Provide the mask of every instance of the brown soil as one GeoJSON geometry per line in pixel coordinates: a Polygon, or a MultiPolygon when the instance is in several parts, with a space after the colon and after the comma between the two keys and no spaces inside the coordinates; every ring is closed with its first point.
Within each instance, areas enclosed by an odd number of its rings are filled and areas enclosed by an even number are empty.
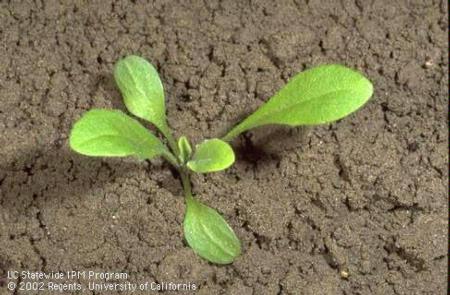
{"type": "Polygon", "coordinates": [[[448,82],[447,41],[447,1],[388,1],[382,0],[294,1],[158,1],[151,5],[138,1],[23,1],[0,1],[0,276],[0,294],[10,294],[4,279],[8,270],[38,270],[47,271],[84,270],[125,271],[133,281],[190,281],[200,286],[199,294],[444,294],[447,281],[447,146],[446,103],[448,82]],[[132,159],[103,159],[82,157],[70,151],[67,143],[68,133],[74,121],[89,108],[124,108],[111,75],[112,66],[118,58],[131,53],[141,54],[157,66],[166,90],[169,121],[177,135],[186,134],[193,142],[220,135],[267,99],[295,73],[322,63],[341,63],[360,70],[374,82],[374,98],[359,112],[337,123],[308,129],[264,128],[250,132],[234,141],[238,160],[228,171],[193,178],[194,189],[200,199],[219,210],[235,229],[243,244],[243,255],[230,266],[212,266],[194,255],[182,239],[183,202],[181,189],[175,174],[160,160],[141,163],[132,159]]]}

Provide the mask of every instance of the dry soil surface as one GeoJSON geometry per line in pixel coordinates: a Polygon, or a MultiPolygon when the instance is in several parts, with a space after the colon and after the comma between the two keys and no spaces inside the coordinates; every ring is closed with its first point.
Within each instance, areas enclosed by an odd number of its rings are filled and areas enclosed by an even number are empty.
{"type": "MultiPolygon", "coordinates": [[[[446,121],[448,76],[447,45],[447,1],[329,0],[251,1],[82,1],[0,1],[0,294],[12,294],[7,288],[7,270],[31,270],[47,272],[74,270],[120,271],[128,273],[132,282],[191,282],[200,286],[195,294],[406,294],[444,294],[447,281],[447,126],[446,121]],[[243,254],[230,266],[216,266],[203,261],[188,248],[182,237],[182,223],[185,205],[177,175],[162,161],[141,162],[131,159],[88,158],[69,151],[67,139],[72,123],[90,108],[125,108],[111,75],[115,60],[132,53],[144,56],[157,67],[165,88],[169,121],[177,136],[185,134],[194,142],[221,135],[274,94],[295,73],[323,63],[340,63],[359,70],[374,82],[375,92],[368,104],[358,112],[337,123],[310,128],[261,128],[240,136],[233,142],[238,158],[234,166],[224,172],[193,177],[193,187],[199,199],[219,210],[232,225],[243,244],[243,254]]],[[[86,291],[82,294],[116,294],[86,291]]],[[[14,294],[35,294],[17,290],[14,294]]]]}

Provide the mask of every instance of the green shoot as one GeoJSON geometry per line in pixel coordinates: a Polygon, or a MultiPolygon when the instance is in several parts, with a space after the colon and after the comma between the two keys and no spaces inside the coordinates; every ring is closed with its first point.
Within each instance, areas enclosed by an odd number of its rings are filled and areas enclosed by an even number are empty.
{"type": "Polygon", "coordinates": [[[184,224],[184,231],[185,237],[188,243],[198,255],[214,263],[221,264],[227,264],[232,262],[236,257],[240,255],[241,249],[239,240],[233,231],[220,214],[191,197],[186,198],[187,208],[184,224]]]}
{"type": "Polygon", "coordinates": [[[181,162],[184,163],[186,163],[190,158],[192,154],[192,149],[190,144],[188,140],[185,136],[181,136],[178,141],[178,148],[180,153],[179,157],[181,162]]]}
{"type": "Polygon", "coordinates": [[[171,148],[175,151],[177,147],[166,121],[165,106],[164,92],[162,84],[156,69],[146,60],[140,57],[131,55],[117,62],[114,69],[114,77],[117,85],[122,94],[127,109],[134,115],[140,118],[148,121],[155,125],[167,139],[171,148]]]}
{"type": "Polygon", "coordinates": [[[297,75],[293,78],[274,96],[246,119],[231,130],[223,139],[229,141],[244,131],[257,127],[269,124],[280,124],[292,126],[307,125],[314,125],[332,122],[342,118],[357,110],[370,98],[373,92],[372,84],[364,76],[357,72],[340,65],[324,65],[303,72],[297,75]]]}
{"type": "Polygon", "coordinates": [[[188,139],[183,135],[176,142],[167,123],[163,87],[157,71],[149,62],[139,56],[129,56],[117,62],[114,71],[115,80],[123,96],[125,104],[130,113],[155,125],[167,141],[169,147],[138,122],[120,111],[96,109],[87,112],[74,124],[70,136],[70,148],[83,155],[105,157],[134,156],[142,160],[162,156],[178,170],[183,188],[186,202],[186,212],[183,225],[186,240],[195,253],[213,263],[222,264],[232,263],[241,253],[241,247],[239,239],[224,219],[218,212],[195,199],[192,193],[190,178],[190,172],[205,173],[224,170],[234,163],[235,157],[232,147],[227,143],[244,131],[269,124],[280,124],[292,126],[321,124],[331,122],[342,118],[357,110],[369,99],[373,91],[372,83],[359,73],[340,65],[330,65],[320,66],[297,75],[265,104],[226,134],[223,140],[215,139],[206,140],[192,148],[188,139]]]}
{"type": "Polygon", "coordinates": [[[233,150],[230,145],[223,141],[219,139],[209,139],[211,140],[206,140],[202,143],[196,146],[196,150],[194,154],[191,159],[187,163],[187,167],[193,171],[198,173],[202,173],[213,172],[223,170],[231,166],[234,162],[235,158],[233,150]]]}
{"type": "Polygon", "coordinates": [[[130,156],[135,156],[141,159],[150,159],[156,156],[162,156],[170,158],[171,162],[176,160],[163,143],[136,120],[117,110],[113,110],[93,109],[85,113],[83,117],[73,126],[70,137],[70,147],[74,150],[82,154],[89,156],[117,157],[130,156]]]}

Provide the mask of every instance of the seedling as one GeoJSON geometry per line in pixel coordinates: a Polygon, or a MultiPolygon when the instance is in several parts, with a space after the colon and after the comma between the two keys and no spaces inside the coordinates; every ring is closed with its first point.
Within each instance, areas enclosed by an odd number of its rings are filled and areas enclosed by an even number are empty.
{"type": "Polygon", "coordinates": [[[236,159],[232,148],[228,143],[241,133],[250,129],[270,124],[278,124],[292,126],[323,124],[343,118],[361,107],[371,96],[373,92],[372,84],[360,73],[340,65],[323,65],[297,74],[276,94],[252,114],[228,132],[224,137],[205,140],[192,149],[188,139],[183,135],[176,141],[166,121],[165,101],[163,87],[157,71],[149,62],[139,56],[129,56],[117,62],[114,69],[114,77],[129,112],[137,117],[152,123],[165,138],[163,142],[133,118],[118,110],[94,109],[87,112],[75,123],[70,135],[70,147],[78,153],[89,156],[113,157],[134,156],[142,160],[150,159],[160,156],[172,164],[179,173],[186,201],[186,211],[183,225],[185,238],[190,247],[200,256],[213,263],[222,264],[231,263],[241,252],[240,242],[233,230],[218,212],[194,198],[191,188],[190,173],[208,173],[227,169],[236,159]]]}

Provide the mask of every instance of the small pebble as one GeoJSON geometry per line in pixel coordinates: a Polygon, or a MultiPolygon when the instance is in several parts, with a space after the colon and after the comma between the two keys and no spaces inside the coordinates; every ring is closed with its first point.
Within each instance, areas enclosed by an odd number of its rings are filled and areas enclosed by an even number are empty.
{"type": "Polygon", "coordinates": [[[340,274],[341,278],[346,279],[349,277],[349,273],[347,271],[343,270],[340,272],[340,274]]]}

